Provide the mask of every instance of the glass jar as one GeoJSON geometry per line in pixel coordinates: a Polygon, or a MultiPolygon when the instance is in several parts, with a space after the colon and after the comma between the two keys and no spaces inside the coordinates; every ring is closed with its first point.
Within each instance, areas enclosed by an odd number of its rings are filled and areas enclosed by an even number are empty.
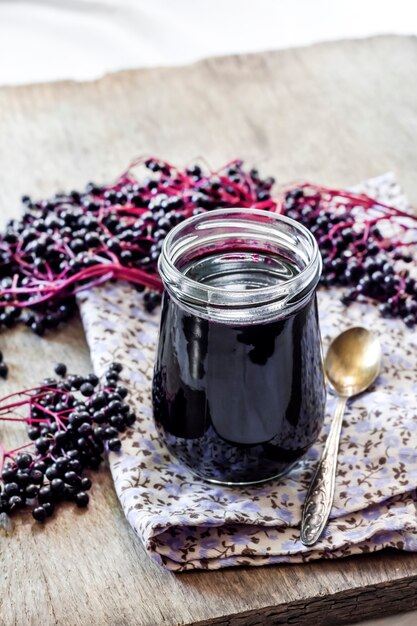
{"type": "Polygon", "coordinates": [[[165,288],[153,383],[153,411],[159,432],[168,447],[178,460],[203,479],[220,484],[251,484],[275,478],[286,472],[316,441],[324,418],[325,388],[315,290],[321,273],[321,258],[315,239],[307,229],[292,219],[270,212],[248,209],[219,209],[189,218],[174,228],[166,237],[159,260],[159,269],[165,288]]]}

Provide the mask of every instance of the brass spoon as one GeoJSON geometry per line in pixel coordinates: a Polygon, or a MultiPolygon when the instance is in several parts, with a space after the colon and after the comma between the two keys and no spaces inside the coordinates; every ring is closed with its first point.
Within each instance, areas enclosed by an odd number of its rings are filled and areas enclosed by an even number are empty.
{"type": "Polygon", "coordinates": [[[338,335],[329,346],[325,361],[325,369],[329,382],[339,397],[334,416],[319,465],[306,497],[301,522],[301,542],[308,547],[315,544],[326,526],[333,502],[338,449],[342,423],[346,403],[349,398],[366,390],[375,380],[379,373],[381,365],[381,347],[377,338],[367,329],[360,327],[353,327],[338,335]]]}

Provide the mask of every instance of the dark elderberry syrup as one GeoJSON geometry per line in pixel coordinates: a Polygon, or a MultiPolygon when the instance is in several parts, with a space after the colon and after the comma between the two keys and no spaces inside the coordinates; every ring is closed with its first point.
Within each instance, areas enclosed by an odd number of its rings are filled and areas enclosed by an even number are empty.
{"type": "MultiPolygon", "coordinates": [[[[236,242],[224,241],[217,251],[209,244],[176,261],[175,270],[181,274],[181,290],[160,270],[167,288],[164,297],[153,385],[154,418],[160,433],[171,452],[197,475],[214,482],[236,484],[257,483],[283,474],[304,454],[317,438],[324,416],[325,391],[315,291],[306,281],[298,282],[303,270],[301,262],[282,251],[262,250],[263,242],[250,240],[250,247],[243,246],[241,238],[236,242]],[[294,296],[294,285],[298,287],[294,296]]],[[[212,234],[218,246],[218,230],[212,234]]]]}

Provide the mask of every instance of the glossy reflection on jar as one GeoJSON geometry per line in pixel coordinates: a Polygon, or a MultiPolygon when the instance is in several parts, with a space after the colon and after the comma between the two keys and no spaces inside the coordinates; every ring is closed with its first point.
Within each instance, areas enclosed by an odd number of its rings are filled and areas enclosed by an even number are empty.
{"type": "Polygon", "coordinates": [[[160,260],[160,272],[166,288],[163,302],[160,335],[153,382],[153,400],[154,416],[160,435],[176,458],[199,476],[209,481],[230,484],[250,484],[274,478],[286,472],[316,441],[324,418],[325,390],[315,290],[321,272],[321,261],[315,240],[305,228],[290,219],[266,212],[241,209],[228,209],[209,212],[190,219],[177,226],[166,238],[160,260]]]}

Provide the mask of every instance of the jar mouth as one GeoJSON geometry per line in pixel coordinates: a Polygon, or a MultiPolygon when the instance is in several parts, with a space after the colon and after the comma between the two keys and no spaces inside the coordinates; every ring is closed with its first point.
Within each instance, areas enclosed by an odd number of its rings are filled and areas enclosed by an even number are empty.
{"type": "Polygon", "coordinates": [[[165,238],[158,264],[159,271],[167,292],[192,313],[219,321],[249,323],[274,317],[280,312],[289,315],[304,304],[311,296],[319,280],[322,265],[320,253],[314,236],[302,225],[291,218],[267,211],[243,208],[227,208],[209,211],[186,219],[171,230],[165,238]],[[187,275],[186,269],[189,263],[207,253],[223,249],[232,244],[254,253],[260,250],[286,258],[297,270],[293,276],[270,285],[250,288],[235,286],[231,289],[202,282],[187,275]]]}

